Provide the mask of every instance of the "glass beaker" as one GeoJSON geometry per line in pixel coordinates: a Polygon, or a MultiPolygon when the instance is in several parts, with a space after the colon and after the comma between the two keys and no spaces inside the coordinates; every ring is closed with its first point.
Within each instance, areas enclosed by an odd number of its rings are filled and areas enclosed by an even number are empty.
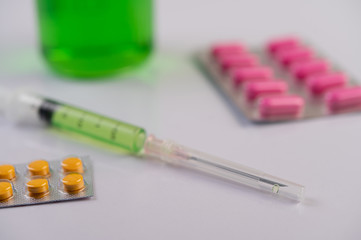
{"type": "Polygon", "coordinates": [[[59,73],[67,76],[84,78],[99,77],[115,73],[124,68],[134,66],[144,61],[150,53],[152,48],[152,0],[37,0],[37,7],[38,11],[40,43],[43,56],[52,69],[59,73]]]}

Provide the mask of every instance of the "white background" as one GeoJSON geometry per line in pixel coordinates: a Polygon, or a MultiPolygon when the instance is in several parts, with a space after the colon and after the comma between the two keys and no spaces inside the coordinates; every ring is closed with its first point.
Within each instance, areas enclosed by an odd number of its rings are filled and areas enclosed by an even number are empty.
{"type": "Polygon", "coordinates": [[[302,184],[306,186],[306,201],[301,204],[285,202],[254,190],[233,184],[188,170],[123,155],[116,151],[79,141],[63,133],[36,128],[30,129],[15,127],[3,119],[0,120],[0,163],[22,163],[38,158],[52,159],[72,153],[89,155],[94,159],[96,197],[89,200],[4,209],[0,209],[0,239],[81,239],[321,239],[361,239],[361,175],[360,114],[292,123],[261,126],[243,123],[218,92],[193,64],[191,56],[195,50],[217,40],[240,39],[250,45],[259,45],[271,37],[291,33],[298,34],[312,43],[355,78],[361,79],[360,57],[361,51],[361,2],[357,0],[249,1],[232,0],[212,1],[208,0],[156,1],[156,34],[157,50],[148,64],[134,72],[105,81],[89,82],[71,81],[53,76],[45,67],[38,53],[33,1],[1,0],[0,5],[0,84],[12,88],[25,87],[40,93],[141,126],[163,138],[169,138],[188,146],[226,158],[302,184]]]}

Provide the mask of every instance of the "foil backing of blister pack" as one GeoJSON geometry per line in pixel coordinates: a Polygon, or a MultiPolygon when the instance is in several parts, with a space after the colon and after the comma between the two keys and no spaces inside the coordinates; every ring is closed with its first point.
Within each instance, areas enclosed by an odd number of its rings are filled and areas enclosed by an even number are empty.
{"type": "MultiPolygon", "coordinates": [[[[273,60],[264,49],[258,48],[252,48],[249,52],[257,56],[262,66],[269,67],[273,70],[275,79],[281,79],[288,84],[288,93],[300,96],[304,99],[305,103],[302,115],[296,118],[266,119],[259,114],[257,107],[258,102],[248,102],[242,88],[235,89],[232,85],[230,77],[222,71],[221,67],[217,63],[214,57],[208,49],[196,53],[196,59],[202,70],[213,83],[224,93],[226,97],[230,99],[232,104],[250,121],[258,123],[267,123],[276,122],[291,121],[314,118],[339,114],[341,113],[360,112],[361,109],[355,109],[348,111],[337,113],[331,113],[327,108],[323,96],[317,97],[311,96],[304,85],[299,84],[285,69],[273,60]]],[[[357,81],[353,79],[349,79],[348,86],[358,86],[357,81]]],[[[337,66],[332,66],[333,71],[342,71],[337,66]]]]}
{"type": "Polygon", "coordinates": [[[46,177],[49,184],[49,191],[47,195],[41,198],[35,198],[31,197],[27,194],[26,183],[33,179],[40,178],[37,176],[30,176],[28,172],[27,166],[29,162],[21,164],[14,164],[16,174],[16,178],[12,180],[8,180],[0,179],[0,181],[6,181],[11,182],[13,189],[13,196],[6,200],[0,202],[0,208],[30,205],[40,204],[64,201],[74,200],[88,198],[92,197],[94,195],[93,186],[93,169],[90,157],[86,156],[81,157],[74,156],[81,159],[84,171],[81,174],[84,180],[84,189],[75,193],[69,193],[64,190],[61,179],[72,172],[64,173],[61,166],[62,161],[68,157],[75,157],[72,155],[56,160],[47,161],[49,164],[50,175],[46,177]]]}

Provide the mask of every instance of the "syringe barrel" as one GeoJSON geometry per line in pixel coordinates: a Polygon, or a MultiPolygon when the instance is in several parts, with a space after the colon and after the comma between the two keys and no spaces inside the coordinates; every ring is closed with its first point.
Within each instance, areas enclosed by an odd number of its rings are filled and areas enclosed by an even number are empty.
{"type": "Polygon", "coordinates": [[[105,142],[115,145],[131,153],[139,153],[143,148],[144,142],[146,138],[146,133],[144,129],[133,125],[103,116],[69,105],[61,103],[36,95],[23,92],[19,92],[8,96],[2,97],[5,102],[2,107],[6,116],[16,122],[25,123],[45,123],[49,125],[69,131],[74,132],[105,142]]]}
{"type": "Polygon", "coordinates": [[[196,169],[223,178],[255,188],[297,201],[301,201],[304,197],[304,187],[298,184],[282,179],[278,178],[255,169],[244,166],[240,164],[215,157],[183,146],[170,141],[158,139],[151,134],[147,139],[144,146],[145,154],[146,154],[170,163],[196,169]]]}

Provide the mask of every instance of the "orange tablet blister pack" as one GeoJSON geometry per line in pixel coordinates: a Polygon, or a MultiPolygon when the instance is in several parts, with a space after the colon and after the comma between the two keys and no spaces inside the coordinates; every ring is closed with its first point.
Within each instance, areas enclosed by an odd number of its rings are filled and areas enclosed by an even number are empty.
{"type": "Polygon", "coordinates": [[[8,164],[0,165],[0,208],[38,204],[79,199],[93,197],[93,188],[92,165],[89,157],[81,157],[72,155],[56,160],[50,161],[43,159],[38,159],[27,163],[14,165],[8,164]]]}

